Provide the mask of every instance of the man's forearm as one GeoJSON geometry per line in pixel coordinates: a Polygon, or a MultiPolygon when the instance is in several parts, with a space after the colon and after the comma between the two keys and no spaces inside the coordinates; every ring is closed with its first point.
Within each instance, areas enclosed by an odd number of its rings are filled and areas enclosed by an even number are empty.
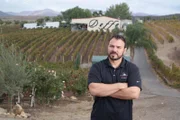
{"type": "Polygon", "coordinates": [[[135,99],[139,98],[140,92],[140,88],[138,87],[127,87],[129,88],[125,88],[118,91],[110,95],[111,97],[115,98],[128,100],[135,99]]]}
{"type": "Polygon", "coordinates": [[[92,95],[94,96],[98,96],[102,97],[109,96],[118,91],[121,89],[126,87],[126,84],[122,83],[107,84],[101,83],[91,83],[89,86],[89,90],[92,95]]]}

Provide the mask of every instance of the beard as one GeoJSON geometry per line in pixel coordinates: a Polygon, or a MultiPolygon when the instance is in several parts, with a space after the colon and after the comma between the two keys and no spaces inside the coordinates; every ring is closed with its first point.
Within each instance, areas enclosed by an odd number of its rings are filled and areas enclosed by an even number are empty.
{"type": "Polygon", "coordinates": [[[121,59],[123,56],[123,54],[119,56],[117,53],[113,52],[112,51],[109,55],[108,53],[108,57],[113,61],[115,61],[121,59]],[[111,54],[116,54],[118,56],[116,57],[113,55],[111,54]]]}

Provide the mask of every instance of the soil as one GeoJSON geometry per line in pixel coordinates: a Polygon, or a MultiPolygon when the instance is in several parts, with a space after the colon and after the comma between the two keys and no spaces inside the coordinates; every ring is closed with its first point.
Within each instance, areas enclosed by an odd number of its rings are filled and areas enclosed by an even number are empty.
{"type": "MultiPolygon", "coordinates": [[[[180,109],[179,111],[180,105],[180,98],[172,97],[168,97],[156,95],[151,93],[145,88],[143,88],[143,90],[141,94],[139,99],[135,100],[134,99],[133,116],[134,120],[179,120],[180,118],[179,113],[180,115],[180,109]]],[[[86,96],[78,97],[78,100],[62,99],[55,103],[54,105],[50,106],[42,107],[44,106],[39,106],[35,108],[29,109],[31,108],[25,108],[25,112],[31,113],[31,117],[27,119],[30,120],[89,120],[90,118],[90,114],[92,109],[93,101],[92,97],[91,97],[87,95],[86,96]]],[[[12,120],[15,118],[8,118],[4,116],[0,115],[0,120],[12,120]]]]}
{"type": "Polygon", "coordinates": [[[177,36],[169,32],[165,29],[163,27],[157,26],[155,27],[159,27],[164,30],[168,33],[174,38],[174,42],[170,43],[166,40],[164,40],[164,44],[160,44],[155,37],[153,37],[156,43],[158,48],[156,54],[165,64],[165,65],[170,66],[174,63],[175,64],[178,66],[180,66],[180,41],[179,36],[177,36]]]}

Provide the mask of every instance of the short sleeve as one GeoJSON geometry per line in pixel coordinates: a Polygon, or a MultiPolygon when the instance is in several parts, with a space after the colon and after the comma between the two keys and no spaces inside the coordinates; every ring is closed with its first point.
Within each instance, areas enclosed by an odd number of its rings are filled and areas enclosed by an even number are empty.
{"type": "Polygon", "coordinates": [[[99,76],[101,76],[100,72],[101,74],[100,70],[100,66],[99,68],[98,64],[93,64],[93,65],[90,70],[88,76],[88,85],[91,83],[101,83],[101,77],[99,76]]]}
{"type": "Polygon", "coordinates": [[[128,85],[129,87],[133,86],[137,86],[138,87],[142,90],[142,83],[140,74],[139,69],[135,64],[131,64],[129,68],[130,68],[128,76],[128,85]]]}

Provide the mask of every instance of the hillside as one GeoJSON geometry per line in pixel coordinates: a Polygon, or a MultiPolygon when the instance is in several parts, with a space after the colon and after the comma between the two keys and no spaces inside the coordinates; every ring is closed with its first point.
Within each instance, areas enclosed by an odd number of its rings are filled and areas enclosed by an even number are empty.
{"type": "Polygon", "coordinates": [[[4,12],[0,11],[0,17],[11,16],[13,16],[4,12]]]}
{"type": "Polygon", "coordinates": [[[51,17],[56,16],[60,14],[61,13],[50,9],[44,9],[44,10],[28,11],[23,11],[18,13],[16,12],[6,12],[0,11],[0,19],[4,20],[5,21],[9,20],[11,21],[15,20],[26,21],[34,21],[45,16],[49,16],[51,17]]]}
{"type": "Polygon", "coordinates": [[[156,43],[158,48],[156,52],[156,55],[166,64],[164,65],[171,66],[173,62],[174,63],[179,66],[180,66],[180,31],[180,21],[178,20],[158,20],[160,21],[156,21],[146,22],[145,25],[150,31],[151,32],[151,36],[156,43]]]}
{"type": "Polygon", "coordinates": [[[93,55],[106,55],[106,48],[108,41],[108,39],[111,35],[111,33],[104,33],[96,31],[97,32],[82,31],[76,32],[72,32],[68,29],[36,29],[32,30],[20,30],[16,32],[6,33],[8,34],[3,34],[3,38],[7,40],[9,44],[15,44],[19,47],[21,51],[27,55],[29,61],[41,61],[58,62],[62,62],[71,60],[75,61],[76,58],[78,54],[80,55],[81,63],[87,63],[91,61],[92,54],[93,55]]]}

